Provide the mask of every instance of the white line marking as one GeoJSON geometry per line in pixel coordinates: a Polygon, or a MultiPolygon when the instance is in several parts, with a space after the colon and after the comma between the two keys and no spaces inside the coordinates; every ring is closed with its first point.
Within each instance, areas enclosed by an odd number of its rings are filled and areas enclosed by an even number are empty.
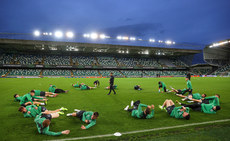
{"type": "MultiPolygon", "coordinates": [[[[230,121],[230,119],[224,119],[224,120],[208,121],[207,122],[195,123],[180,125],[168,127],[164,127],[149,129],[134,131],[124,132],[120,134],[124,134],[122,135],[126,134],[132,134],[137,133],[148,132],[152,131],[163,130],[177,128],[192,126],[199,125],[208,124],[213,123],[226,122],[230,121]]],[[[106,134],[104,135],[100,135],[90,136],[84,137],[68,138],[64,139],[50,140],[48,141],[62,141],[75,140],[90,139],[95,138],[110,137],[115,135],[113,134],[106,134]]]]}

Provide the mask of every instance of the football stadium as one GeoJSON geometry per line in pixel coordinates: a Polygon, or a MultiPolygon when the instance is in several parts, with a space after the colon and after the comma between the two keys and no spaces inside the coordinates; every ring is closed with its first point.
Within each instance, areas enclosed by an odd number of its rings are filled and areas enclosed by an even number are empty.
{"type": "MultiPolygon", "coordinates": [[[[229,112],[230,106],[230,34],[223,35],[218,32],[218,39],[215,35],[211,40],[199,42],[194,39],[189,42],[180,36],[181,40],[172,40],[159,36],[142,36],[129,33],[125,34],[114,29],[109,32],[97,29],[97,32],[90,30],[79,32],[64,28],[60,30],[53,30],[52,27],[38,22],[38,30],[29,29],[31,33],[14,24],[4,29],[0,27],[0,61],[1,113],[0,140],[55,140],[59,141],[70,140],[166,140],[229,140],[230,122],[230,116],[229,112]],[[21,30],[13,30],[18,28],[21,30]]],[[[4,5],[6,11],[10,4],[7,1],[4,5]]],[[[66,3],[71,4],[79,3],[74,1],[63,3],[67,7],[66,3]]],[[[25,15],[26,19],[30,17],[29,21],[33,20],[32,16],[25,15]]],[[[135,25],[131,30],[140,30],[135,25]]],[[[36,9],[30,9],[35,14],[36,9]]],[[[7,16],[0,16],[1,20],[7,16]]],[[[66,24],[59,27],[70,26],[66,24]]],[[[122,30],[130,27],[124,26],[122,30]]],[[[44,8],[40,7],[37,12],[44,8]]],[[[82,28],[88,24],[84,23],[82,28]]],[[[7,22],[3,21],[2,26],[7,22]]],[[[86,2],[90,5],[94,3],[86,2]]],[[[47,22],[50,20],[44,18],[47,22]]],[[[16,9],[13,13],[17,13],[16,9]]]]}

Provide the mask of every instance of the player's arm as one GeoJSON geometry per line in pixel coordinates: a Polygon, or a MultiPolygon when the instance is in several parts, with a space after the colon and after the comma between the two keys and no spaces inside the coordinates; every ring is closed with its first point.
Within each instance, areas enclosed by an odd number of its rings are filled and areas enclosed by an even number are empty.
{"type": "Polygon", "coordinates": [[[154,117],[154,109],[152,109],[151,113],[146,116],[146,119],[150,119],[150,118],[154,117]]]}
{"type": "Polygon", "coordinates": [[[205,99],[211,100],[215,99],[216,96],[212,96],[208,97],[205,97],[205,99]]]}
{"type": "Polygon", "coordinates": [[[184,98],[188,96],[184,96],[180,94],[175,94],[178,96],[184,98]]]}
{"type": "Polygon", "coordinates": [[[25,118],[32,117],[32,115],[31,115],[27,113],[25,114],[24,115],[25,118]]]}
{"type": "Polygon", "coordinates": [[[30,95],[26,95],[26,97],[33,105],[33,102],[30,95]]]}
{"type": "Polygon", "coordinates": [[[85,129],[88,129],[96,124],[96,121],[91,121],[91,123],[86,126],[85,125],[85,129]]]}
{"type": "Polygon", "coordinates": [[[139,114],[141,111],[142,113],[142,107],[147,107],[147,105],[143,104],[139,104],[138,109],[139,114]]]}
{"type": "Polygon", "coordinates": [[[33,96],[33,98],[39,99],[43,99],[41,100],[45,99],[40,97],[34,96],[33,96]]]}
{"type": "Polygon", "coordinates": [[[63,132],[53,132],[48,130],[48,128],[45,128],[42,133],[47,135],[56,136],[63,134],[61,133],[63,132]]]}

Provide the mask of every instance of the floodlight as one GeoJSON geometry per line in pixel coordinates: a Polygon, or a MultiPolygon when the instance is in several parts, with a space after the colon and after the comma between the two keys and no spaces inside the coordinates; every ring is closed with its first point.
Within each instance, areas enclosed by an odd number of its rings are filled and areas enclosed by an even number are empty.
{"type": "Polygon", "coordinates": [[[35,32],[34,30],[34,35],[36,36],[40,36],[40,31],[36,30],[35,32]]]}
{"type": "Polygon", "coordinates": [[[172,41],[168,40],[164,42],[167,44],[172,44],[172,41]]]}
{"type": "Polygon", "coordinates": [[[155,42],[155,39],[149,39],[149,42],[155,42]]]}
{"type": "Polygon", "coordinates": [[[57,38],[61,38],[63,35],[63,33],[61,31],[57,31],[56,30],[55,35],[57,38]]]}
{"type": "Polygon", "coordinates": [[[67,32],[66,35],[68,38],[73,38],[74,35],[73,32],[67,32]]]}
{"type": "Polygon", "coordinates": [[[50,32],[49,34],[51,37],[52,33],[52,32],[50,32]]]}
{"type": "Polygon", "coordinates": [[[105,34],[100,34],[100,38],[103,39],[107,38],[106,37],[105,34]]]}
{"type": "Polygon", "coordinates": [[[88,38],[91,36],[88,34],[83,34],[83,37],[88,38]]]}
{"type": "Polygon", "coordinates": [[[133,41],[137,39],[134,37],[130,37],[130,41],[131,39],[133,41]]]}
{"type": "Polygon", "coordinates": [[[130,38],[126,36],[125,36],[121,38],[124,40],[128,40],[130,38]]]}
{"type": "Polygon", "coordinates": [[[98,38],[98,34],[96,33],[91,33],[90,37],[93,39],[97,39],[98,38]]]}
{"type": "Polygon", "coordinates": [[[123,38],[121,36],[117,36],[117,39],[120,40],[123,38]]]}

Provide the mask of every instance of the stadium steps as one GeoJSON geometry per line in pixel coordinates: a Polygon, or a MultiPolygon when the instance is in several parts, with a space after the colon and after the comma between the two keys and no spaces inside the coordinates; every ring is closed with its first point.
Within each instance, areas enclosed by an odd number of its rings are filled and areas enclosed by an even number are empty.
{"type": "Polygon", "coordinates": [[[71,57],[70,55],[70,65],[73,65],[72,55],[71,57]]]}
{"type": "Polygon", "coordinates": [[[10,72],[10,69],[4,76],[6,77],[10,72]]]}
{"type": "Polygon", "coordinates": [[[41,64],[44,65],[45,57],[44,55],[42,58],[41,64]]]}
{"type": "Polygon", "coordinates": [[[99,75],[102,77],[102,75],[99,70],[97,70],[99,75]]]}
{"type": "Polygon", "coordinates": [[[97,57],[95,55],[94,59],[95,58],[97,65],[98,67],[99,65],[99,63],[97,57]]]}
{"type": "Polygon", "coordinates": [[[43,74],[43,70],[41,70],[39,76],[42,76],[43,74]]]}
{"type": "Polygon", "coordinates": [[[123,75],[124,79],[126,77],[119,69],[119,72],[123,75]]]}
{"type": "Polygon", "coordinates": [[[70,70],[71,76],[72,78],[74,76],[73,72],[74,71],[70,70]]]}
{"type": "Polygon", "coordinates": [[[117,64],[117,66],[121,66],[120,65],[117,59],[114,57],[114,59],[117,64]]]}

